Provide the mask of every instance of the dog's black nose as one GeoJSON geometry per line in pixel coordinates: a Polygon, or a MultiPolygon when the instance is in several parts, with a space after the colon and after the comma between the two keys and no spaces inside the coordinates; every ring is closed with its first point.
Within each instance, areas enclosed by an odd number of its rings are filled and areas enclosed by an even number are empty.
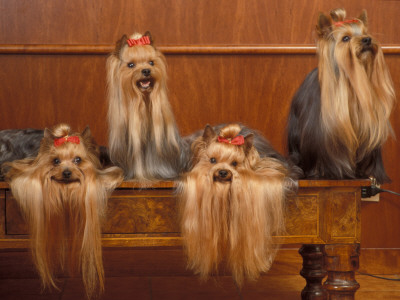
{"type": "Polygon", "coordinates": [[[221,178],[223,178],[227,177],[228,173],[228,171],[226,170],[219,170],[219,172],[218,173],[221,178]]]}
{"type": "Polygon", "coordinates": [[[144,76],[146,77],[150,76],[151,72],[151,70],[149,69],[144,69],[141,71],[144,76]]]}
{"type": "Polygon", "coordinates": [[[226,169],[218,169],[220,170],[216,170],[213,174],[213,180],[219,182],[224,183],[231,182],[232,180],[233,175],[232,172],[226,169]]]}
{"type": "Polygon", "coordinates": [[[362,39],[362,42],[363,44],[368,46],[371,45],[371,38],[370,37],[366,37],[362,39]]]}
{"type": "Polygon", "coordinates": [[[62,174],[63,174],[63,178],[68,179],[70,178],[72,173],[71,172],[71,171],[67,169],[65,170],[64,170],[62,174]]]}

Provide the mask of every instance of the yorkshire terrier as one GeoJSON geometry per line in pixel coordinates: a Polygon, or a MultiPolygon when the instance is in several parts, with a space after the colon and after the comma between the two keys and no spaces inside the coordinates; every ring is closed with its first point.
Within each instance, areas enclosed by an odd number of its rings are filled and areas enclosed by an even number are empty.
{"type": "Polygon", "coordinates": [[[346,12],[342,9],[334,9],[329,16],[319,14],[316,30],[318,37],[317,47],[319,58],[318,68],[309,74],[293,98],[288,121],[288,146],[290,156],[294,163],[303,169],[306,178],[346,179],[374,177],[380,183],[390,181],[384,169],[381,151],[382,146],[392,131],[389,119],[395,100],[393,84],[379,44],[368,32],[367,14],[364,10],[358,18],[346,19],[346,12]]]}
{"type": "Polygon", "coordinates": [[[110,157],[112,162],[122,168],[127,179],[152,180],[172,179],[177,178],[186,159],[182,157],[186,152],[181,150],[182,142],[178,132],[173,113],[168,99],[167,86],[166,60],[162,53],[154,47],[151,34],[147,32],[143,35],[135,33],[129,39],[125,34],[117,43],[114,51],[107,60],[108,85],[108,106],[109,142],[110,157]]]}
{"type": "Polygon", "coordinates": [[[284,221],[284,201],[286,193],[293,185],[293,180],[289,177],[290,171],[285,161],[273,157],[281,157],[269,144],[265,139],[252,133],[246,135],[239,124],[230,124],[220,129],[218,135],[210,125],[206,127],[203,134],[191,144],[193,156],[191,169],[178,184],[177,193],[180,199],[181,230],[188,259],[188,266],[203,278],[218,271],[223,260],[240,287],[245,279],[256,280],[260,273],[269,270],[276,253],[277,247],[273,245],[271,236],[282,234],[284,221]],[[254,145],[256,140],[258,147],[265,150],[268,156],[261,157],[254,145]],[[264,141],[264,147],[260,146],[264,141]]]}
{"type": "MultiPolygon", "coordinates": [[[[43,138],[44,134],[44,130],[40,129],[35,129],[29,128],[27,129],[10,129],[0,130],[0,168],[3,163],[7,162],[11,162],[15,160],[20,160],[25,158],[34,157],[38,154],[40,146],[40,142],[43,138]]],[[[103,167],[107,167],[113,165],[109,158],[108,149],[104,146],[99,146],[99,159],[103,167]]],[[[0,169],[0,180],[3,181],[4,179],[1,168],[0,169]]]]}
{"type": "Polygon", "coordinates": [[[82,275],[88,298],[104,290],[104,274],[102,260],[101,235],[101,221],[106,209],[107,200],[113,189],[123,181],[123,171],[117,167],[102,169],[99,159],[99,150],[88,127],[81,134],[72,132],[69,126],[65,124],[60,124],[51,130],[45,129],[40,145],[39,153],[36,157],[4,163],[6,181],[9,182],[12,192],[18,203],[26,220],[31,235],[33,259],[44,287],[57,287],[55,281],[56,272],[64,269],[67,261],[71,272],[79,269],[82,275]]]}

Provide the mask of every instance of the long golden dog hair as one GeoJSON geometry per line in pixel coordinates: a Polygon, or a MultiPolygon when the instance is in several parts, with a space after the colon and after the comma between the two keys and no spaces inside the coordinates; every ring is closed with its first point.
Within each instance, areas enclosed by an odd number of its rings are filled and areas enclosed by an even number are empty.
{"type": "Polygon", "coordinates": [[[107,200],[114,188],[123,181],[123,171],[117,167],[102,169],[98,158],[99,150],[88,127],[81,134],[73,133],[68,125],[60,124],[51,129],[45,129],[44,134],[37,157],[6,163],[4,167],[6,171],[5,178],[9,183],[13,194],[19,204],[28,226],[31,238],[33,260],[40,276],[44,287],[57,287],[55,278],[58,271],[68,270],[73,273],[78,269],[82,275],[88,298],[102,292],[104,287],[104,275],[102,259],[101,236],[101,221],[106,209],[107,200]]]}
{"type": "MultiPolygon", "coordinates": [[[[321,92],[322,96],[321,109],[324,128],[327,134],[333,138],[329,142],[335,142],[339,137],[348,146],[349,155],[353,156],[359,148],[357,155],[361,157],[386,141],[391,129],[389,119],[394,103],[394,91],[391,78],[385,63],[381,47],[367,32],[367,18],[365,10],[354,23],[343,23],[339,25],[331,25],[345,21],[346,13],[343,9],[338,9],[331,12],[330,19],[322,14],[317,25],[317,31],[319,35],[318,45],[319,57],[319,76],[321,84],[321,92]]],[[[331,143],[331,147],[336,147],[338,143],[331,143]]],[[[356,162],[355,156],[352,160],[354,166],[356,162]]]]}
{"type": "Polygon", "coordinates": [[[166,63],[164,55],[154,47],[150,33],[147,32],[143,35],[136,33],[129,38],[125,35],[117,42],[114,52],[110,55],[107,61],[109,144],[111,160],[117,165],[124,169],[126,179],[135,178],[140,180],[175,179],[181,170],[180,147],[180,139],[172,110],[168,99],[166,63]]]}
{"type": "Polygon", "coordinates": [[[193,167],[182,179],[178,184],[177,192],[180,199],[181,230],[188,259],[188,267],[205,279],[208,275],[217,273],[222,261],[225,262],[239,286],[243,284],[245,278],[252,280],[257,279],[260,273],[267,271],[270,267],[276,254],[277,246],[272,243],[272,235],[282,233],[284,226],[284,203],[288,171],[282,162],[274,158],[267,157],[261,158],[253,145],[254,135],[250,134],[245,137],[239,134],[241,127],[237,124],[230,124],[220,130],[218,136],[210,125],[205,128],[204,134],[195,140],[192,145],[193,157],[193,167]]]}
{"type": "Polygon", "coordinates": [[[358,18],[347,20],[345,9],[335,9],[327,16],[321,13],[318,18],[316,30],[318,37],[317,48],[319,60],[318,69],[309,74],[294,98],[289,121],[289,150],[294,158],[300,165],[309,177],[318,177],[336,179],[366,177],[375,176],[381,183],[389,180],[384,170],[380,149],[392,131],[389,118],[395,102],[395,95],[392,81],[379,44],[368,32],[368,24],[366,11],[362,12],[358,18]]]}

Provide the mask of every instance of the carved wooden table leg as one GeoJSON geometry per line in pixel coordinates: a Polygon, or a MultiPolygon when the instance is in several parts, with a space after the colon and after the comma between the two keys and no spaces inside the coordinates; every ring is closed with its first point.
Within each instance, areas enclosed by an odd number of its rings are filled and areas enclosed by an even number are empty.
{"type": "Polygon", "coordinates": [[[318,300],[327,298],[327,294],[322,285],[322,279],[326,276],[326,272],[324,269],[324,256],[323,251],[324,245],[304,245],[300,248],[299,252],[303,259],[303,267],[301,271],[300,270],[300,275],[306,279],[306,284],[305,288],[301,291],[301,297],[303,300],[308,299],[318,300]]]}
{"type": "Polygon", "coordinates": [[[355,279],[355,272],[359,267],[359,254],[360,244],[338,245],[325,245],[324,251],[325,257],[325,267],[328,273],[328,277],[324,284],[324,288],[328,291],[329,299],[339,299],[344,300],[351,299],[355,299],[355,293],[360,286],[358,282],[355,279]]]}

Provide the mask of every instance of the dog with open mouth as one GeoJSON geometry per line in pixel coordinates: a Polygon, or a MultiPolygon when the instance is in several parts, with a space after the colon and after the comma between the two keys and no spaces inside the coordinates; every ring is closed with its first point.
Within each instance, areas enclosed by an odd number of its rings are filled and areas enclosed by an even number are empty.
{"type": "Polygon", "coordinates": [[[163,54],[154,47],[150,32],[143,34],[134,33],[128,38],[125,34],[116,44],[115,49],[107,60],[108,96],[109,149],[111,161],[124,170],[126,179],[134,178],[142,181],[153,180],[168,180],[177,178],[187,160],[187,151],[181,151],[183,142],[179,135],[175,120],[168,98],[167,83],[166,60],[163,54]]]}
{"type": "Polygon", "coordinates": [[[242,127],[238,124],[227,124],[217,132],[209,124],[201,135],[195,139],[191,146],[193,154],[190,171],[184,174],[177,187],[177,194],[180,200],[181,231],[188,260],[188,266],[203,279],[218,272],[222,262],[226,262],[228,268],[237,284],[241,286],[245,279],[254,280],[262,273],[269,269],[276,254],[277,246],[272,244],[272,234],[279,235],[284,230],[284,202],[286,194],[294,187],[292,173],[287,164],[265,139],[263,144],[260,135],[256,136],[252,133],[242,135],[242,127]],[[254,144],[270,155],[261,157],[254,144]]]}
{"type": "Polygon", "coordinates": [[[123,171],[115,166],[102,169],[99,159],[99,149],[92,136],[88,127],[81,133],[73,133],[67,124],[60,124],[51,129],[45,129],[38,156],[6,163],[2,166],[7,181],[27,223],[31,239],[33,260],[40,276],[44,287],[57,287],[55,277],[58,271],[67,269],[73,273],[77,270],[81,272],[88,299],[102,292],[104,288],[104,274],[102,261],[101,234],[101,222],[106,209],[107,200],[112,192],[123,180],[123,171]]]}
{"type": "Polygon", "coordinates": [[[309,73],[292,100],[288,124],[288,144],[290,159],[303,170],[305,178],[348,179],[374,177],[378,183],[389,182],[383,163],[381,148],[392,132],[389,118],[395,102],[395,96],[393,83],[380,46],[376,39],[369,34],[367,14],[364,10],[358,18],[346,19],[346,11],[342,9],[334,9],[328,16],[323,13],[319,14],[316,30],[318,37],[317,51],[319,60],[318,68],[309,73]]]}

